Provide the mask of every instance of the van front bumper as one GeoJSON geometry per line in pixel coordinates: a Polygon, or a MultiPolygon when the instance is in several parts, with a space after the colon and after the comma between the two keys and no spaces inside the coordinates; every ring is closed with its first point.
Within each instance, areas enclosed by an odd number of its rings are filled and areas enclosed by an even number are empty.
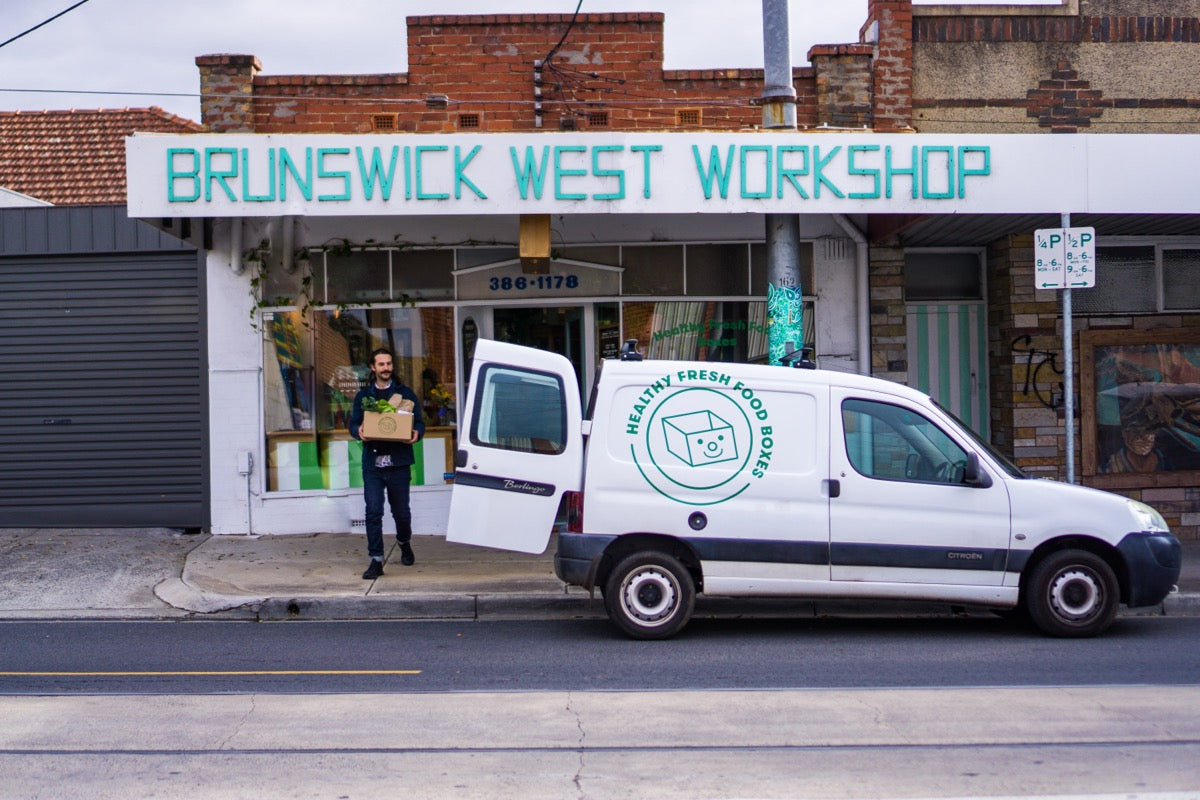
{"type": "Polygon", "coordinates": [[[1154,605],[1161,602],[1177,585],[1182,563],[1182,546],[1176,537],[1168,533],[1132,533],[1125,536],[1117,547],[1124,560],[1128,573],[1129,581],[1127,606],[1134,607],[1154,605]]]}
{"type": "Polygon", "coordinates": [[[569,585],[577,585],[589,590],[593,588],[597,565],[609,544],[618,537],[611,535],[604,535],[569,533],[559,533],[558,544],[554,559],[555,571],[558,578],[569,585]]]}

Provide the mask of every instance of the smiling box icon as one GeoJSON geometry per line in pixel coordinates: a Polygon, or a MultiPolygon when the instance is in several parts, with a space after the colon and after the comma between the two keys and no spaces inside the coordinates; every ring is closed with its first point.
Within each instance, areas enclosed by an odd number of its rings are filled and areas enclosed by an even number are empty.
{"type": "Polygon", "coordinates": [[[737,449],[731,425],[717,415],[709,411],[699,411],[663,418],[663,429],[668,451],[689,465],[694,467],[734,460],[737,456],[737,449]]]}

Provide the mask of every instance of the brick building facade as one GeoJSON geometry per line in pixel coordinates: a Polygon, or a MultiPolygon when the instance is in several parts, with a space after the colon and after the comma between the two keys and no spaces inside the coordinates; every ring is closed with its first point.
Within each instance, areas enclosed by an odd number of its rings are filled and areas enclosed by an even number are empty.
{"type": "MultiPolygon", "coordinates": [[[[663,30],[670,16],[657,13],[571,14],[507,14],[408,18],[408,72],[372,75],[269,75],[252,55],[204,55],[197,58],[202,90],[202,123],[214,134],[535,134],[541,132],[751,132],[760,125],[763,70],[731,67],[696,70],[663,70],[663,30]]],[[[858,42],[815,45],[808,54],[810,66],[793,68],[799,126],[835,146],[841,133],[1031,135],[1200,132],[1200,89],[1191,67],[1200,38],[1200,3],[1181,0],[1067,0],[1052,6],[914,6],[910,0],[869,0],[858,42]]],[[[965,405],[986,396],[981,417],[970,421],[1021,466],[1036,475],[1062,479],[1066,475],[1062,399],[1062,317],[1059,291],[1034,288],[1033,230],[1059,226],[1059,215],[1030,214],[810,214],[799,217],[815,280],[805,293],[816,306],[818,354],[829,363],[932,390],[927,374],[946,353],[931,353],[913,331],[947,321],[965,331],[978,320],[982,362],[952,366],[964,376],[953,400],[965,405]],[[855,252],[861,247],[866,290],[855,304],[855,252]],[[869,329],[869,343],[854,349],[855,321],[869,329]]],[[[1192,215],[1075,214],[1071,225],[1096,227],[1107,288],[1076,292],[1075,346],[1093,331],[1171,331],[1192,328],[1200,298],[1154,303],[1128,308],[1110,280],[1125,273],[1178,282],[1200,244],[1200,219],[1192,215]]],[[[630,244],[682,242],[681,264],[717,263],[747,242],[751,288],[703,297],[704,315],[730,298],[753,306],[762,227],[709,217],[698,225],[682,219],[562,221],[566,258],[585,242],[619,249],[628,276],[640,256],[630,244]]],[[[1191,469],[1105,475],[1094,405],[1081,396],[1075,429],[1081,480],[1153,502],[1184,539],[1200,532],[1200,495],[1191,469]]],[[[408,220],[338,225],[300,217],[297,243],[320,257],[324,242],[374,246],[389,239],[401,243],[389,263],[401,263],[412,245],[514,247],[516,233],[482,224],[469,237],[434,226],[427,240],[414,235],[408,220]]],[[[587,320],[628,305],[625,325],[654,316],[647,303],[615,293],[594,303],[587,320]]],[[[658,294],[687,301],[686,289],[666,287],[658,294]]],[[[753,310],[740,309],[742,329],[754,330],[753,310]]],[[[465,250],[453,262],[462,281],[465,250]]],[[[613,264],[593,248],[586,257],[613,264]]],[[[1088,353],[1075,350],[1077,372],[1088,353]]],[[[1077,394],[1088,375],[1074,375],[1077,394]]]]}

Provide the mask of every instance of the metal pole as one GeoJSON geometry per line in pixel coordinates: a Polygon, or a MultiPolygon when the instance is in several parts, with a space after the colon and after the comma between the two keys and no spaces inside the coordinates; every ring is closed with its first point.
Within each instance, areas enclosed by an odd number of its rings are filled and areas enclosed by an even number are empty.
{"type": "Polygon", "coordinates": [[[796,95],[793,78],[790,42],[790,32],[788,0],[762,0],[762,11],[764,54],[764,89],[762,98],[763,112],[763,127],[770,129],[796,129],[796,95]]]}
{"type": "MultiPolygon", "coordinates": [[[[1063,331],[1064,353],[1064,405],[1066,444],[1066,477],[1068,483],[1075,483],[1074,427],[1073,350],[1072,311],[1072,291],[1069,286],[1063,290],[1063,331]]],[[[1070,213],[1061,213],[1061,226],[1065,229],[1070,227],[1070,213]]]]}
{"type": "MultiPolygon", "coordinates": [[[[798,217],[793,214],[765,214],[768,289],[767,302],[768,352],[769,363],[779,365],[784,355],[803,346],[802,289],[799,265],[800,246],[798,217]]],[[[766,129],[796,130],[795,91],[792,70],[788,0],[762,0],[762,11],[764,52],[764,82],[762,126],[766,129]]]]}

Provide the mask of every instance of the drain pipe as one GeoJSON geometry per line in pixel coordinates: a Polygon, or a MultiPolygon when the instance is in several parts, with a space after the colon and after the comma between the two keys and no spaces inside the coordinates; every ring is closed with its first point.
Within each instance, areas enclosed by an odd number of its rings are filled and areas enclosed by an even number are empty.
{"type": "Polygon", "coordinates": [[[856,282],[857,332],[859,356],[858,361],[858,374],[871,375],[869,280],[869,251],[866,237],[851,220],[842,214],[832,214],[833,218],[838,224],[855,242],[856,256],[856,282]]]}
{"type": "Polygon", "coordinates": [[[230,266],[234,275],[242,275],[246,267],[243,261],[243,220],[239,217],[232,217],[230,221],[230,266]]]}

